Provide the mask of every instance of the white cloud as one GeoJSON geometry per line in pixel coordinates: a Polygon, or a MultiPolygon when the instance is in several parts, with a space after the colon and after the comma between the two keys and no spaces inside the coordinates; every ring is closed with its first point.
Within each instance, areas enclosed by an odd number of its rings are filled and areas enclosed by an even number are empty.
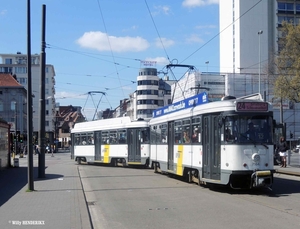
{"type": "Polygon", "coordinates": [[[110,36],[105,33],[103,33],[99,31],[92,31],[90,32],[85,32],[77,41],[77,42],[81,47],[99,50],[100,51],[126,52],[130,51],[131,52],[137,52],[146,50],[149,46],[149,45],[148,41],[140,37],[128,37],[130,36],[122,37],[110,36]]]}
{"type": "Polygon", "coordinates": [[[219,0],[184,0],[182,4],[185,7],[191,8],[195,7],[199,7],[207,5],[215,4],[219,4],[219,0]]]}
{"type": "Polygon", "coordinates": [[[155,45],[159,48],[164,48],[162,47],[166,48],[171,46],[175,44],[175,42],[173,40],[165,38],[161,38],[160,40],[160,38],[156,38],[155,43],[155,45]]]}
{"type": "Polygon", "coordinates": [[[203,39],[200,38],[199,35],[193,34],[191,35],[189,36],[191,37],[189,37],[185,40],[189,43],[203,43],[204,42],[203,39]]]}
{"type": "Polygon", "coordinates": [[[55,99],[59,101],[57,102],[60,102],[60,100],[67,99],[72,99],[85,98],[87,97],[86,93],[85,95],[83,94],[79,95],[77,94],[64,91],[57,91],[55,95],[55,99]]]}
{"type": "Polygon", "coordinates": [[[215,25],[200,25],[195,27],[197,28],[195,29],[214,29],[218,27],[215,25]]]}
{"type": "Polygon", "coordinates": [[[168,59],[164,57],[158,57],[152,58],[148,57],[144,60],[147,61],[155,61],[157,65],[161,65],[162,66],[166,65],[170,63],[168,59]]]}
{"type": "Polygon", "coordinates": [[[169,6],[165,5],[164,6],[161,5],[153,7],[155,8],[155,10],[152,14],[153,16],[154,14],[154,16],[159,14],[162,13],[166,15],[169,15],[171,11],[169,6]]]}
{"type": "Polygon", "coordinates": [[[123,29],[122,32],[125,32],[137,30],[139,27],[136,25],[134,25],[129,28],[123,29]]]}

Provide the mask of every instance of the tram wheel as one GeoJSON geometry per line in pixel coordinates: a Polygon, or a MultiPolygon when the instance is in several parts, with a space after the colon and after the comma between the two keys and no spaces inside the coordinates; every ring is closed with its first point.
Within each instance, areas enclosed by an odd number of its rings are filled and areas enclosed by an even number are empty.
{"type": "Polygon", "coordinates": [[[155,163],[153,164],[154,172],[155,173],[159,172],[157,170],[157,163],[155,163]]]}
{"type": "Polygon", "coordinates": [[[115,158],[111,159],[111,166],[116,167],[118,166],[118,162],[117,159],[113,159],[115,158]]]}
{"type": "Polygon", "coordinates": [[[77,157],[77,164],[81,164],[81,158],[79,157],[77,157]]]}

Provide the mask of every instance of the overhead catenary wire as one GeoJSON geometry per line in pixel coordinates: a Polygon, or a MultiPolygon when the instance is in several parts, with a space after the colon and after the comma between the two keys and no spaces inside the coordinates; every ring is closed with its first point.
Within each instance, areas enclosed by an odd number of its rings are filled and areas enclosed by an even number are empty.
{"type": "MultiPolygon", "coordinates": [[[[102,20],[106,35],[107,39],[109,45],[112,58],[114,63],[116,63],[113,51],[112,50],[111,44],[108,34],[105,21],[103,15],[101,7],[100,2],[101,1],[97,0],[99,9],[101,16],[102,20]]],[[[117,66],[117,64],[114,64],[116,71],[116,73],[119,79],[119,81],[123,95],[124,98],[125,96],[125,95],[119,76],[120,78],[117,66]]]]}
{"type": "MultiPolygon", "coordinates": [[[[51,44],[47,44],[47,48],[49,49],[53,49],[65,51],[74,53],[76,54],[85,56],[96,59],[113,64],[120,65],[118,66],[123,66],[129,68],[135,68],[136,70],[136,67],[133,67],[116,62],[105,59],[103,59],[96,56],[112,57],[108,55],[106,55],[93,53],[87,52],[82,52],[69,49],[59,47],[51,44]]],[[[132,58],[116,56],[114,57],[120,59],[125,59],[134,61],[138,61],[140,62],[141,60],[137,58],[132,58]]]]}
{"type": "Polygon", "coordinates": [[[262,0],[260,0],[256,3],[236,19],[231,23],[227,26],[214,36],[210,39],[197,49],[184,59],[181,62],[181,63],[185,61],[196,53],[217,37],[223,32],[227,29],[237,21],[239,20],[246,14],[259,4],[262,0]]]}
{"type": "Polygon", "coordinates": [[[160,40],[162,46],[164,50],[166,56],[169,61],[169,63],[171,63],[170,59],[166,50],[164,44],[162,40],[159,32],[156,25],[151,13],[151,12],[148,5],[147,0],[145,0],[145,3],[147,8],[153,24],[157,33],[158,36],[160,40]]]}

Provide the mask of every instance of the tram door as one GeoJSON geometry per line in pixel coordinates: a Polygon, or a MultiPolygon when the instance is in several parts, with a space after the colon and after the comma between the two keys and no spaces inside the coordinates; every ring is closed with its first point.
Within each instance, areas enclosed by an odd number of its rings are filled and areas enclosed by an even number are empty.
{"type": "Polygon", "coordinates": [[[101,159],[101,133],[100,131],[96,131],[94,134],[94,138],[95,154],[95,161],[100,161],[101,159]]]}
{"type": "Polygon", "coordinates": [[[128,138],[128,162],[141,162],[141,140],[140,142],[141,136],[141,130],[139,129],[129,129],[128,132],[127,136],[128,138]]]}
{"type": "Polygon", "coordinates": [[[174,171],[174,140],[175,139],[174,134],[174,122],[169,122],[168,125],[168,135],[167,139],[168,145],[168,162],[167,169],[170,170],[174,171]]]}
{"type": "Polygon", "coordinates": [[[217,115],[211,115],[207,116],[203,116],[202,124],[203,128],[202,138],[203,148],[203,178],[218,180],[220,180],[221,168],[220,169],[221,153],[220,155],[221,149],[221,132],[220,134],[221,129],[219,127],[219,116],[217,115]]]}

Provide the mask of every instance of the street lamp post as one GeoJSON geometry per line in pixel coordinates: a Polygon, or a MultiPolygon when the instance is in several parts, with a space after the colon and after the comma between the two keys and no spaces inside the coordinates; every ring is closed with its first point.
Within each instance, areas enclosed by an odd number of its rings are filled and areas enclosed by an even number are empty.
{"type": "Polygon", "coordinates": [[[57,107],[54,109],[56,110],[55,121],[55,150],[56,154],[58,151],[58,147],[57,149],[58,145],[58,124],[59,112],[59,108],[57,107]]]}
{"type": "Polygon", "coordinates": [[[206,87],[208,87],[208,76],[207,78],[208,71],[208,67],[209,61],[207,61],[205,62],[206,66],[206,71],[207,69],[206,76],[206,87]]]}
{"type": "Polygon", "coordinates": [[[263,32],[261,29],[258,33],[259,41],[259,47],[258,45],[259,49],[259,95],[261,92],[261,43],[260,45],[261,41],[260,43],[261,38],[260,38],[263,33],[263,32]]]}
{"type": "Polygon", "coordinates": [[[14,106],[15,118],[15,150],[13,158],[14,159],[16,154],[18,153],[18,139],[17,134],[18,136],[17,126],[18,128],[17,119],[17,102],[14,102],[14,106]]]}

